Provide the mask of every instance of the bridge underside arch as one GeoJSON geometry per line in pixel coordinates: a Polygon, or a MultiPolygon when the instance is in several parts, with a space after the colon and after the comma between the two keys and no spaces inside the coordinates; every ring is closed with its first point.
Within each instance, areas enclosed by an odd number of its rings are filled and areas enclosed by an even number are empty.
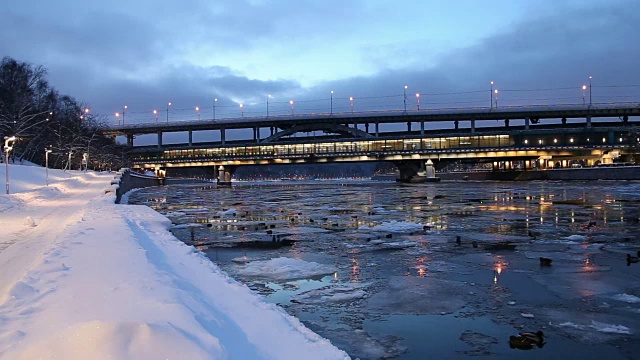
{"type": "Polygon", "coordinates": [[[261,141],[263,143],[267,143],[276,141],[284,137],[290,136],[299,133],[317,131],[322,131],[328,134],[334,133],[342,135],[346,137],[355,138],[372,138],[372,135],[359,129],[346,126],[341,124],[319,123],[309,123],[311,124],[294,125],[270,136],[261,141]]]}

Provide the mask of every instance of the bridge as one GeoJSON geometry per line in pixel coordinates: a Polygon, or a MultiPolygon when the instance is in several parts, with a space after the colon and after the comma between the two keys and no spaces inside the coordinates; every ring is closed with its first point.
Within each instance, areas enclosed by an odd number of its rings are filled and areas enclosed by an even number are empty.
{"type": "Polygon", "coordinates": [[[466,160],[492,162],[495,169],[567,167],[577,160],[587,166],[602,163],[610,163],[621,156],[631,156],[640,151],[640,137],[636,119],[640,114],[640,103],[617,103],[613,104],[454,109],[317,114],[170,122],[120,125],[102,129],[103,134],[114,136],[125,136],[131,149],[130,158],[135,168],[162,170],[183,167],[211,167],[221,181],[229,182],[236,167],[246,165],[348,162],[367,161],[392,161],[400,170],[400,181],[414,181],[424,169],[424,161],[431,160],[440,168],[453,161],[466,160]],[[156,145],[134,146],[134,139],[137,135],[157,134],[156,145]],[[163,144],[163,136],[169,133],[187,133],[188,141],[181,143],[163,144]],[[231,130],[246,137],[227,141],[227,134],[231,130]],[[198,132],[205,133],[206,141],[194,142],[193,135],[198,132]]]}

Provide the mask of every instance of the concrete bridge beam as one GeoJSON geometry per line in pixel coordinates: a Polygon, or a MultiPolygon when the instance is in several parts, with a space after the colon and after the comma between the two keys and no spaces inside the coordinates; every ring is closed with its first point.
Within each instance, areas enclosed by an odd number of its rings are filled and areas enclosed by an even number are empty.
{"type": "Polygon", "coordinates": [[[127,144],[129,147],[133,147],[134,143],[134,138],[133,134],[128,134],[127,137],[127,144]]]}
{"type": "Polygon", "coordinates": [[[188,143],[190,147],[193,146],[193,131],[190,130],[188,133],[188,143]]]}
{"type": "Polygon", "coordinates": [[[221,136],[220,134],[221,138],[221,144],[224,145],[225,145],[225,136],[226,138],[225,128],[221,128],[221,136]]]}
{"type": "Polygon", "coordinates": [[[162,141],[163,134],[162,131],[158,131],[157,133],[158,139],[157,143],[158,145],[158,149],[161,149],[163,144],[162,141]]]}

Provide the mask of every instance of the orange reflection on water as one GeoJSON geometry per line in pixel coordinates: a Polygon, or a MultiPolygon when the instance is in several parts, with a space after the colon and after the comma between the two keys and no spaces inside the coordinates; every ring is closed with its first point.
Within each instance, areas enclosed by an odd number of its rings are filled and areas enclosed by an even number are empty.
{"type": "Polygon", "coordinates": [[[502,273],[508,266],[508,262],[507,262],[499,256],[498,257],[498,258],[494,264],[493,271],[494,269],[494,284],[497,284],[502,273]]]}

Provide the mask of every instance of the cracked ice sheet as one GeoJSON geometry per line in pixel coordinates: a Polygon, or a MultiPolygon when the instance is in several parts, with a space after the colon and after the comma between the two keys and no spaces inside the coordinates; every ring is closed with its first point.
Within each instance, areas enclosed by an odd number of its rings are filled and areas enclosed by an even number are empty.
{"type": "Polygon", "coordinates": [[[444,280],[428,277],[397,277],[391,277],[386,289],[373,295],[367,299],[366,307],[374,311],[396,314],[447,314],[455,312],[478,298],[478,292],[484,292],[484,289],[461,282],[444,280]]]}
{"type": "MultiPolygon", "coordinates": [[[[638,282],[635,278],[622,274],[613,278],[608,276],[606,279],[598,274],[601,270],[589,270],[587,266],[582,266],[583,271],[577,272],[564,272],[556,274],[537,274],[531,275],[531,279],[543,286],[561,298],[566,300],[592,296],[602,296],[608,294],[622,293],[624,288],[628,287],[629,284],[638,282]]],[[[607,271],[608,267],[598,267],[603,270],[607,271]]]]}

